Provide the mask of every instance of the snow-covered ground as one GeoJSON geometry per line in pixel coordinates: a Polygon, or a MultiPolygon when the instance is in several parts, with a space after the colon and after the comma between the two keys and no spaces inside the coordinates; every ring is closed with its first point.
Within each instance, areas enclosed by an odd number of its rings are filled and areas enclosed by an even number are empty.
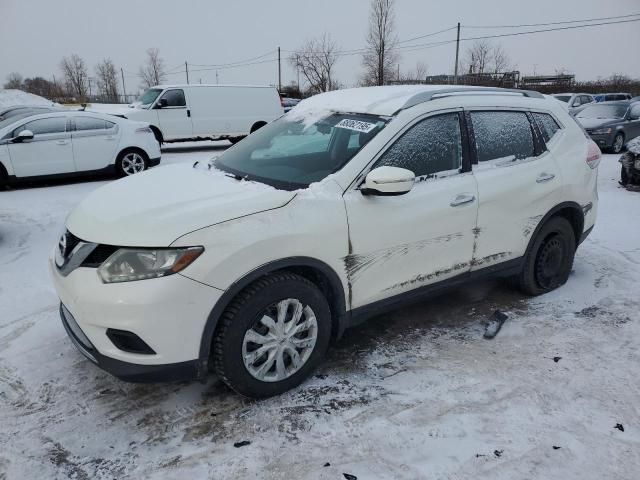
{"type": "Polygon", "coordinates": [[[58,104],[43,97],[15,89],[0,89],[0,108],[21,105],[37,105],[54,106],[58,104]]]}
{"type": "MultiPolygon", "coordinates": [[[[118,381],[86,361],[66,337],[57,314],[58,301],[48,279],[46,256],[57,240],[65,215],[82,197],[106,182],[98,181],[24,188],[0,193],[0,479],[225,478],[344,479],[343,472],[361,479],[638,479],[640,467],[640,195],[619,188],[617,156],[604,156],[600,169],[600,211],[595,231],[579,249],[570,282],[555,292],[535,299],[525,298],[501,282],[487,282],[454,290],[436,299],[381,316],[351,331],[332,349],[325,364],[314,377],[290,393],[261,402],[238,398],[213,377],[203,384],[135,385],[118,381]],[[510,316],[495,340],[482,339],[483,323],[496,307],[510,316]],[[234,448],[242,440],[251,444],[234,448]]],[[[225,143],[175,145],[164,150],[162,163],[191,162],[219,154],[225,143]]]]}

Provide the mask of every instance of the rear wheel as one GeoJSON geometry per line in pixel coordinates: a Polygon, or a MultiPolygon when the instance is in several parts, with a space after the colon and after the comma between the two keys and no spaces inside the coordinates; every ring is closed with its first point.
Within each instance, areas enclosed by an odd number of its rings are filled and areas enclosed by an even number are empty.
{"type": "Polygon", "coordinates": [[[233,144],[235,144],[237,143],[246,137],[242,136],[240,137],[231,137],[227,139],[233,144]]]}
{"type": "Polygon", "coordinates": [[[524,266],[519,278],[520,289],[525,293],[531,295],[539,295],[553,290],[566,283],[573,265],[576,246],[575,232],[569,221],[562,217],[553,217],[542,227],[525,257],[524,266]]]}
{"type": "Polygon", "coordinates": [[[283,272],[273,274],[258,280],[244,290],[232,301],[223,314],[213,343],[213,364],[217,374],[234,391],[248,397],[262,398],[280,394],[300,384],[322,360],[328,347],[331,334],[331,313],[323,293],[312,283],[303,277],[291,273],[283,272]]]}
{"type": "Polygon", "coordinates": [[[611,150],[613,153],[617,154],[621,152],[624,146],[624,138],[625,138],[623,133],[620,132],[615,135],[611,150]]]}
{"type": "Polygon", "coordinates": [[[126,150],[121,152],[116,161],[116,167],[117,171],[120,176],[128,176],[145,171],[148,167],[148,157],[144,152],[137,150],[126,150]]]}

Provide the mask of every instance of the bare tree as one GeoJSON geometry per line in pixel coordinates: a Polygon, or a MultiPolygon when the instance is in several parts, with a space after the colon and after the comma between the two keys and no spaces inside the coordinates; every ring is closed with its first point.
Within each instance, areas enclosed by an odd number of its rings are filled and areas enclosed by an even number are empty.
{"type": "Polygon", "coordinates": [[[394,78],[394,72],[399,56],[395,50],[398,40],[395,30],[394,0],[372,0],[369,18],[369,28],[366,41],[365,51],[363,55],[363,64],[365,71],[361,83],[365,85],[383,85],[394,78]]]}
{"type": "Polygon", "coordinates": [[[333,76],[333,68],[338,58],[339,52],[337,45],[328,34],[324,34],[323,36],[317,39],[307,40],[303,47],[293,53],[290,59],[291,64],[300,71],[310,85],[310,90],[314,93],[324,92],[336,89],[337,84],[333,76]]]}
{"type": "Polygon", "coordinates": [[[22,75],[16,72],[12,72],[7,76],[7,80],[3,87],[6,89],[23,89],[23,79],[22,75]]]}
{"type": "Polygon", "coordinates": [[[401,82],[412,83],[424,82],[426,78],[427,74],[428,68],[427,64],[419,61],[416,64],[414,69],[406,72],[401,75],[399,79],[401,82]]]}
{"type": "Polygon", "coordinates": [[[82,100],[86,98],[87,94],[88,75],[86,66],[84,61],[78,54],[73,54],[69,57],[64,57],[60,64],[65,80],[68,92],[82,100]]]}
{"type": "Polygon", "coordinates": [[[470,74],[483,74],[488,70],[491,57],[492,46],[489,41],[482,39],[484,40],[477,40],[472,46],[467,49],[465,56],[465,60],[467,67],[467,72],[470,74]]]}
{"type": "Polygon", "coordinates": [[[159,50],[156,48],[150,48],[146,50],[147,58],[144,66],[140,67],[139,74],[142,79],[142,87],[147,88],[164,83],[166,76],[166,72],[163,59],[159,55],[159,50]]]}
{"type": "Polygon", "coordinates": [[[96,73],[98,90],[100,94],[105,102],[114,103],[118,102],[118,83],[117,72],[114,64],[108,57],[98,64],[95,68],[96,73]]]}
{"type": "Polygon", "coordinates": [[[500,44],[494,46],[491,53],[492,67],[494,73],[504,72],[512,68],[511,64],[511,60],[509,56],[500,44]]]}

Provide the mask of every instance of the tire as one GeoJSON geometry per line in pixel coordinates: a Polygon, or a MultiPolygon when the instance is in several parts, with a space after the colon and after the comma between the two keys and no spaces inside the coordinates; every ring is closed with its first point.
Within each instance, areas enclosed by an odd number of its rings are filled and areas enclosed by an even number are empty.
{"type": "MultiPolygon", "coordinates": [[[[621,177],[620,184],[624,186],[626,186],[629,182],[629,178],[626,167],[622,165],[621,170],[621,177]]],[[[1,184],[1,179],[0,182],[1,184]]]]}
{"type": "Polygon", "coordinates": [[[613,143],[611,147],[611,151],[615,154],[619,154],[623,150],[625,137],[623,133],[621,132],[620,132],[615,135],[613,143]]]}
{"type": "Polygon", "coordinates": [[[573,228],[566,218],[555,216],[545,223],[529,248],[525,257],[523,269],[518,279],[519,288],[526,294],[534,296],[549,292],[566,283],[572,268],[576,249],[576,240],[573,228]]]}
{"type": "Polygon", "coordinates": [[[264,398],[280,394],[295,387],[305,380],[323,359],[328,347],[331,335],[331,313],[326,299],[318,287],[308,280],[296,274],[282,272],[272,274],[255,281],[236,296],[223,313],[213,341],[213,367],[219,377],[235,392],[250,398],[264,398]],[[292,353],[293,342],[302,347],[296,350],[299,363],[296,367],[292,353]],[[282,323],[277,322],[281,304],[286,315],[282,323]],[[303,327],[307,324],[311,326],[297,334],[287,328],[303,327]],[[296,323],[292,323],[297,312],[301,312],[296,323]],[[257,352],[261,347],[264,352],[255,354],[249,359],[251,353],[257,352]],[[315,332],[315,343],[311,340],[315,332]],[[312,318],[315,318],[315,331],[312,318]],[[270,326],[264,325],[265,320],[270,326]],[[257,343],[250,341],[255,338],[257,343]]]}
{"type": "Polygon", "coordinates": [[[118,176],[123,177],[132,175],[136,173],[140,173],[148,168],[148,156],[142,150],[123,150],[118,156],[116,162],[116,169],[118,176]]]}
{"type": "Polygon", "coordinates": [[[242,136],[240,137],[232,137],[228,138],[232,145],[234,145],[246,137],[242,136]]]}
{"type": "Polygon", "coordinates": [[[266,122],[257,122],[251,127],[250,132],[251,133],[255,132],[256,131],[266,125],[266,122]]]}

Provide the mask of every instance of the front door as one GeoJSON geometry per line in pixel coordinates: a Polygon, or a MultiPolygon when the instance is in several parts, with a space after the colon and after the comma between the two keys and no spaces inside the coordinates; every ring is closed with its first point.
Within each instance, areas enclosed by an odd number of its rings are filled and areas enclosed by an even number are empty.
{"type": "Polygon", "coordinates": [[[29,130],[34,134],[34,138],[17,143],[9,143],[8,148],[15,175],[19,177],[24,177],[68,173],[75,172],[75,167],[70,132],[67,131],[67,116],[59,116],[37,119],[18,127],[13,133],[14,138],[21,130],[29,130]]]}
{"type": "Polygon", "coordinates": [[[476,182],[463,155],[461,120],[458,110],[433,115],[420,119],[405,130],[390,147],[379,156],[373,168],[380,166],[394,166],[410,169],[416,176],[416,183],[411,191],[401,196],[383,196],[363,195],[358,188],[349,189],[344,196],[349,226],[350,254],[344,259],[351,291],[351,307],[356,308],[456,276],[469,271],[473,247],[473,232],[476,225],[478,198],[476,182]]]}
{"type": "Polygon", "coordinates": [[[155,108],[158,114],[158,122],[164,138],[168,140],[193,137],[193,130],[191,117],[191,113],[187,105],[184,90],[180,89],[170,89],[165,91],[157,101],[155,108]],[[163,100],[167,102],[161,108],[158,108],[163,100]]]}

